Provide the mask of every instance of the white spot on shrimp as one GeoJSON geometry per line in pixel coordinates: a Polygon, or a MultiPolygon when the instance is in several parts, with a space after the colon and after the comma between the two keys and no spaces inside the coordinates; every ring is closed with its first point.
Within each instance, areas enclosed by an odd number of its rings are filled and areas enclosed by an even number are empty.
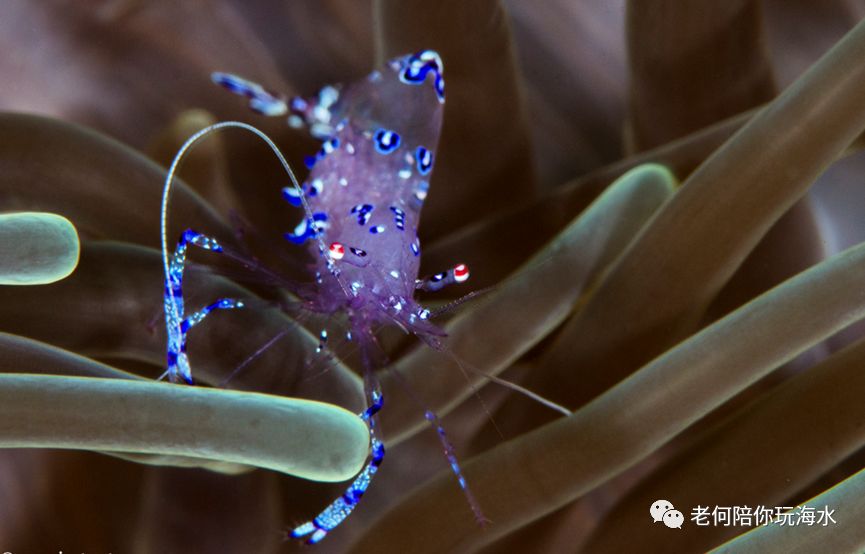
{"type": "Polygon", "coordinates": [[[420,210],[427,196],[429,185],[427,181],[419,181],[416,185],[411,201],[411,207],[416,210],[420,210]]]}
{"type": "Polygon", "coordinates": [[[322,88],[319,93],[319,104],[326,108],[330,108],[339,98],[339,91],[334,87],[329,85],[322,88]]]}
{"type": "Polygon", "coordinates": [[[325,123],[329,123],[331,119],[332,115],[329,109],[324,107],[320,105],[316,105],[313,109],[313,117],[318,121],[325,123]]]}
{"type": "Polygon", "coordinates": [[[308,226],[308,222],[305,218],[294,228],[294,234],[298,236],[302,236],[306,233],[308,226]]]}
{"type": "MultiPolygon", "coordinates": [[[[333,133],[333,127],[327,124],[321,123],[313,123],[310,127],[310,133],[315,137],[321,139],[325,139],[333,133]]],[[[328,114],[329,117],[329,111],[328,114]]]]}
{"type": "Polygon", "coordinates": [[[295,114],[293,114],[288,117],[287,122],[290,127],[295,129],[299,129],[304,126],[304,122],[302,118],[295,114]]]}
{"type": "Polygon", "coordinates": [[[330,140],[323,143],[322,148],[325,154],[331,154],[336,148],[339,144],[334,140],[330,140]]]}

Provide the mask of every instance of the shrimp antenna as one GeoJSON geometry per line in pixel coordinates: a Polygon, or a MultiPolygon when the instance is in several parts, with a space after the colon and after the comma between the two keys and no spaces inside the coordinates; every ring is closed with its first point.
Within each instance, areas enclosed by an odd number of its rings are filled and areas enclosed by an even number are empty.
{"type": "MultiPolygon", "coordinates": [[[[175,156],[170,166],[164,183],[161,206],[160,223],[162,256],[165,274],[167,280],[170,272],[167,233],[168,207],[171,188],[176,173],[185,155],[197,141],[214,132],[229,128],[239,128],[250,132],[257,136],[268,145],[280,162],[298,194],[307,218],[312,220],[312,211],[293,170],[282,153],[273,141],[264,133],[258,129],[248,124],[235,121],[226,121],[217,123],[204,128],[194,134],[184,143],[175,156]]],[[[169,287],[172,314],[176,319],[178,316],[173,290],[169,287]]],[[[316,236],[320,251],[324,256],[327,248],[321,236],[316,236]]],[[[335,274],[337,281],[345,294],[349,296],[348,290],[340,278],[335,274]]],[[[332,271],[337,271],[329,265],[332,271]]]]}
{"type": "Polygon", "coordinates": [[[475,387],[466,374],[466,370],[500,386],[507,388],[565,416],[572,416],[572,411],[567,408],[552,401],[522,386],[484,371],[461,359],[453,352],[449,350],[443,350],[458,366],[462,371],[473,392],[476,392],[475,387]]]}

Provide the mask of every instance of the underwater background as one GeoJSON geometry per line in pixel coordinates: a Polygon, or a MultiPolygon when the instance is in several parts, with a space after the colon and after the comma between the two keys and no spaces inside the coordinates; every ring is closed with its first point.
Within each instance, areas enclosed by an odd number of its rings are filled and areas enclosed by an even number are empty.
{"type": "MultiPolygon", "coordinates": [[[[423,299],[439,307],[471,290],[481,293],[444,315],[445,351],[436,351],[393,328],[381,332],[390,362],[380,376],[388,399],[378,421],[389,456],[354,513],[315,548],[323,552],[766,552],[865,552],[865,419],[862,324],[865,313],[865,141],[865,2],[850,0],[740,0],[696,4],[665,0],[426,1],[338,0],[43,1],[7,0],[0,11],[0,370],[0,552],[287,552],[309,548],[284,538],[287,531],[325,508],[366,460],[369,436],[355,415],[364,405],[357,353],[346,343],[311,364],[322,320],[295,320],[280,309],[285,294],[264,274],[195,250],[186,283],[189,305],[203,305],[226,293],[255,300],[252,308],[213,316],[189,340],[197,388],[154,381],[166,370],[159,218],[165,169],[188,136],[217,121],[246,121],[270,135],[297,171],[320,144],[278,118],[260,117],[210,81],[211,71],[237,72],[279,93],[311,95],[325,84],[359,80],[388,58],[424,49],[437,49],[446,66],[447,92],[443,130],[420,230],[423,275],[465,261],[473,273],[469,283],[423,299]],[[424,405],[437,411],[488,525],[480,528],[424,415],[424,405]],[[503,385],[486,381],[495,375],[574,411],[567,417],[503,385]],[[671,528],[650,510],[661,499],[682,512],[681,528],[671,528]],[[743,517],[760,507],[773,510],[774,524],[743,517]],[[833,521],[810,521],[811,510],[831,509],[833,521]]],[[[299,219],[278,196],[287,182],[273,153],[249,135],[227,132],[206,138],[185,160],[172,200],[169,237],[192,227],[242,246],[289,281],[304,252],[281,238],[299,219]]]]}

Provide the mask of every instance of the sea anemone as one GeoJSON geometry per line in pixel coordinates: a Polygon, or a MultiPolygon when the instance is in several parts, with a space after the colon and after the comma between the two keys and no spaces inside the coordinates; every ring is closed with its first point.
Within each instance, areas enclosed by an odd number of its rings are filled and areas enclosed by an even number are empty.
{"type": "MultiPolygon", "coordinates": [[[[309,94],[325,83],[358,79],[383,59],[429,47],[441,53],[448,75],[444,130],[421,230],[424,269],[435,271],[458,259],[470,264],[478,295],[449,314],[444,353],[387,332],[382,337],[392,360],[381,376],[389,401],[380,418],[389,457],[359,509],[319,547],[326,552],[576,551],[860,551],[865,550],[862,389],[865,348],[857,322],[865,313],[865,264],[858,185],[865,114],[865,23],[854,24],[862,5],[840,0],[817,3],[744,0],[689,6],[667,0],[603,3],[393,0],[262,3],[199,0],[192,2],[10,3],[0,21],[1,68],[7,81],[0,99],[0,194],[5,212],[0,227],[30,211],[28,226],[9,227],[20,239],[0,245],[0,271],[34,286],[0,286],[0,445],[16,449],[0,452],[0,551],[275,552],[295,548],[281,533],[318,512],[365,460],[369,437],[357,416],[363,400],[351,349],[335,349],[325,363],[309,361],[317,340],[278,309],[282,295],[259,275],[197,252],[187,288],[195,303],[231,293],[261,300],[258,308],[219,315],[197,331],[189,346],[200,387],[157,382],[165,368],[158,210],[165,167],[189,135],[218,120],[245,120],[266,130],[297,168],[316,143],[278,121],[258,118],[208,81],[211,70],[241,73],[275,90],[309,94]],[[440,413],[489,525],[479,528],[419,404],[440,413]],[[38,259],[43,272],[22,271],[41,224],[62,226],[65,247],[38,259]],[[671,529],[649,511],[661,498],[684,514],[680,529],[671,529]],[[566,417],[498,382],[499,377],[574,411],[566,417]],[[809,523],[803,512],[830,509],[835,522],[809,523]],[[754,513],[770,507],[774,522],[763,526],[754,513]],[[402,383],[416,392],[417,403],[402,393],[402,383]]],[[[248,248],[265,265],[291,273],[300,253],[273,240],[294,223],[276,197],[285,180],[271,152],[248,137],[224,132],[197,146],[182,169],[170,213],[173,234],[192,226],[248,248]]]]}

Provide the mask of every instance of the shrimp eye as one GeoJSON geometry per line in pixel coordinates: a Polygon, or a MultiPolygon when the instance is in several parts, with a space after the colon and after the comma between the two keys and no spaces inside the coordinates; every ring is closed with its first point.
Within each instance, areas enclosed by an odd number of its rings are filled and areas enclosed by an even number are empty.
{"type": "Polygon", "coordinates": [[[455,266],[453,270],[454,280],[458,283],[464,282],[468,279],[470,274],[467,265],[463,264],[458,264],[460,265],[455,266]]]}
{"type": "Polygon", "coordinates": [[[329,253],[330,257],[336,260],[339,260],[343,258],[345,254],[345,247],[341,243],[335,242],[329,246],[329,253]]]}

